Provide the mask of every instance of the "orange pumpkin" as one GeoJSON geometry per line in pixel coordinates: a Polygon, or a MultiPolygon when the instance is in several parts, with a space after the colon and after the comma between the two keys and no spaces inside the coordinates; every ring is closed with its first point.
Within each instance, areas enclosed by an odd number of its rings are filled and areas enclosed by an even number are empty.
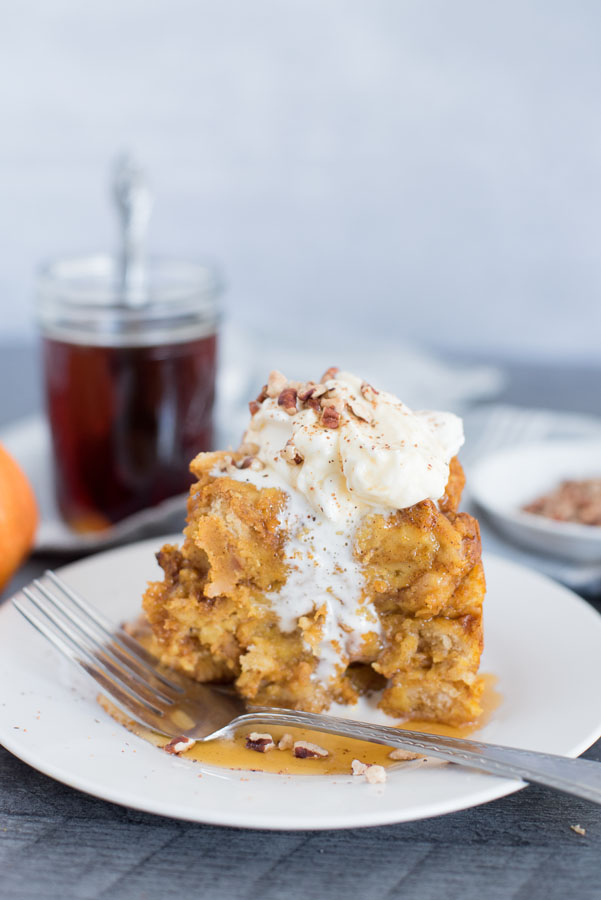
{"type": "Polygon", "coordinates": [[[0,590],[5,586],[29,552],[33,544],[38,518],[38,509],[32,488],[25,474],[14,459],[0,443],[0,590]]]}

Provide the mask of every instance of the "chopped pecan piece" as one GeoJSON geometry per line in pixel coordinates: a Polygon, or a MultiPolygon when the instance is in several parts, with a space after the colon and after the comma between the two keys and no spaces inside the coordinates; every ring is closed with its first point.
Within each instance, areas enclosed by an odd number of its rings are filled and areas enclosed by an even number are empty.
{"type": "Polygon", "coordinates": [[[295,389],[287,386],[278,396],[278,405],[282,407],[289,415],[294,415],[297,411],[297,407],[296,403],[297,397],[297,393],[295,389]]]}
{"type": "Polygon", "coordinates": [[[366,404],[356,399],[353,399],[348,401],[347,405],[354,416],[360,420],[370,423],[373,420],[369,409],[366,404]]]}
{"type": "Polygon", "coordinates": [[[344,406],[344,402],[342,398],[335,389],[333,389],[326,392],[326,394],[320,400],[322,408],[330,407],[335,409],[340,413],[342,413],[344,406]]]}
{"type": "Polygon", "coordinates": [[[324,748],[318,745],[304,741],[295,741],[293,747],[293,752],[295,757],[300,758],[326,758],[330,753],[324,748]]]}
{"type": "Polygon", "coordinates": [[[334,366],[327,369],[321,377],[320,382],[323,383],[336,377],[340,369],[334,366]]]}
{"type": "Polygon", "coordinates": [[[293,748],[294,742],[293,736],[289,733],[285,733],[280,740],[277,745],[279,750],[283,751],[288,750],[293,748]]]}
{"type": "Polygon", "coordinates": [[[360,387],[361,394],[368,402],[374,403],[376,397],[379,392],[368,383],[367,382],[363,382],[360,387]]]}
{"type": "Polygon", "coordinates": [[[246,736],[246,748],[263,753],[273,749],[276,746],[271,734],[267,733],[260,733],[252,732],[246,736]]]}
{"type": "Polygon", "coordinates": [[[289,439],[281,452],[281,456],[288,462],[292,464],[299,465],[303,462],[304,458],[299,452],[294,445],[292,439],[289,439]]]}
{"type": "Polygon", "coordinates": [[[269,375],[266,390],[266,395],[271,398],[275,398],[279,396],[282,391],[287,387],[288,382],[285,376],[280,372],[274,369],[269,375]]]}
{"type": "Polygon", "coordinates": [[[384,783],[387,779],[386,771],[383,766],[375,764],[366,764],[357,759],[353,759],[351,766],[352,775],[364,775],[366,780],[370,783],[384,783]]]}
{"type": "Polygon", "coordinates": [[[173,755],[178,755],[194,746],[196,741],[190,738],[183,736],[177,736],[162,747],[167,752],[173,755]]]}
{"type": "Polygon", "coordinates": [[[252,416],[254,416],[259,409],[260,409],[261,405],[268,395],[267,393],[268,385],[264,384],[260,392],[255,400],[249,402],[249,409],[252,416]]]}
{"type": "Polygon", "coordinates": [[[601,477],[582,480],[565,480],[555,489],[522,507],[523,511],[542,516],[561,522],[575,522],[586,525],[601,526],[601,477]]]}
{"type": "Polygon", "coordinates": [[[340,421],[340,413],[334,406],[328,406],[323,408],[321,421],[324,426],[328,428],[335,429],[339,427],[340,421]]]}
{"type": "Polygon", "coordinates": [[[298,397],[301,402],[305,402],[312,398],[316,399],[326,393],[328,388],[323,384],[316,384],[311,381],[303,385],[298,390],[298,397]]]}
{"type": "Polygon", "coordinates": [[[402,760],[406,761],[411,760],[418,759],[419,755],[409,751],[398,748],[389,752],[389,758],[395,760],[402,760]]]}
{"type": "Polygon", "coordinates": [[[310,398],[314,393],[315,389],[317,386],[314,382],[310,381],[300,386],[297,392],[299,401],[304,402],[310,398]]]}
{"type": "Polygon", "coordinates": [[[263,468],[263,463],[259,459],[254,456],[245,456],[243,459],[236,462],[235,465],[237,469],[244,469],[251,468],[254,470],[259,470],[263,468]]]}
{"type": "Polygon", "coordinates": [[[370,784],[383,783],[387,781],[387,774],[385,769],[382,765],[369,765],[365,777],[370,784]]]}

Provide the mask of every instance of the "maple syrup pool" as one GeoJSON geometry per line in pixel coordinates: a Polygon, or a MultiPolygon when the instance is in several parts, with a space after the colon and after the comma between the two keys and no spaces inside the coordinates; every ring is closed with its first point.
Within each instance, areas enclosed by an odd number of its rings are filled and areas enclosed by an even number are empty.
{"type": "MultiPolygon", "coordinates": [[[[188,750],[180,754],[180,758],[204,764],[235,770],[258,771],[286,775],[333,775],[350,774],[352,760],[356,759],[367,764],[376,764],[388,767],[399,764],[399,760],[390,759],[389,754],[394,748],[301,728],[270,726],[264,730],[272,735],[276,748],[264,753],[246,748],[246,738],[251,730],[262,731],[261,726],[246,726],[229,738],[221,738],[206,742],[198,741],[188,750]],[[295,758],[291,749],[279,750],[277,744],[284,734],[290,734],[294,741],[305,741],[319,745],[329,752],[326,758],[295,758]]],[[[496,676],[484,675],[485,687],[482,699],[483,712],[476,721],[467,725],[456,727],[418,720],[408,720],[397,725],[398,729],[421,731],[427,733],[462,738],[471,736],[488,722],[503,699],[496,689],[496,676]]],[[[130,731],[161,750],[169,740],[163,735],[146,728],[128,717],[102,694],[97,698],[104,711],[130,731]]],[[[416,759],[415,755],[408,753],[407,760],[416,759]]]]}

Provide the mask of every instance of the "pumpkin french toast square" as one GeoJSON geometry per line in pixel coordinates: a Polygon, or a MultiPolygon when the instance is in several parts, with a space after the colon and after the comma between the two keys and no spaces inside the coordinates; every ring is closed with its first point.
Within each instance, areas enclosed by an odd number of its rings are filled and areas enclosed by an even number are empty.
{"type": "Polygon", "coordinates": [[[478,672],[482,646],[482,606],[485,590],[478,523],[458,508],[465,477],[456,455],[464,439],[460,419],[448,413],[414,412],[392,395],[377,390],[351,374],[330,369],[319,382],[293,383],[275,371],[251,407],[251,421],[242,446],[235,452],[200,453],[190,466],[197,480],[190,493],[183,546],[165,546],[157,556],[165,577],[147,587],[144,608],[161,661],[201,681],[232,682],[239,693],[253,703],[322,712],[337,704],[353,706],[363,694],[373,698],[382,712],[397,719],[417,718],[456,726],[478,718],[483,684],[478,672]]]}

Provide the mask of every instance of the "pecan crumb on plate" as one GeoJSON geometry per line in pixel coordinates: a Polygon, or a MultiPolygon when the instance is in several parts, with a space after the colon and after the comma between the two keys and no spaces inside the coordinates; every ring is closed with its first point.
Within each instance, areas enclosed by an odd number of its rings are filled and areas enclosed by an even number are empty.
{"type": "Polygon", "coordinates": [[[300,758],[326,758],[330,753],[324,748],[318,745],[304,741],[296,741],[293,746],[293,752],[295,757],[300,758]]]}
{"type": "Polygon", "coordinates": [[[406,761],[420,758],[419,757],[419,754],[416,754],[410,751],[405,750],[398,748],[399,749],[392,750],[389,754],[389,758],[395,760],[402,760],[406,761]]]}
{"type": "Polygon", "coordinates": [[[386,771],[383,766],[375,764],[367,764],[360,761],[361,760],[353,759],[351,766],[352,775],[364,775],[367,782],[374,784],[386,782],[387,778],[386,771]]]}
{"type": "Polygon", "coordinates": [[[196,741],[190,738],[183,736],[177,736],[162,747],[167,752],[173,755],[178,755],[194,746],[196,741]]]}
{"type": "Polygon", "coordinates": [[[270,733],[262,733],[252,732],[246,736],[246,748],[263,753],[275,748],[275,743],[270,733]]]}

